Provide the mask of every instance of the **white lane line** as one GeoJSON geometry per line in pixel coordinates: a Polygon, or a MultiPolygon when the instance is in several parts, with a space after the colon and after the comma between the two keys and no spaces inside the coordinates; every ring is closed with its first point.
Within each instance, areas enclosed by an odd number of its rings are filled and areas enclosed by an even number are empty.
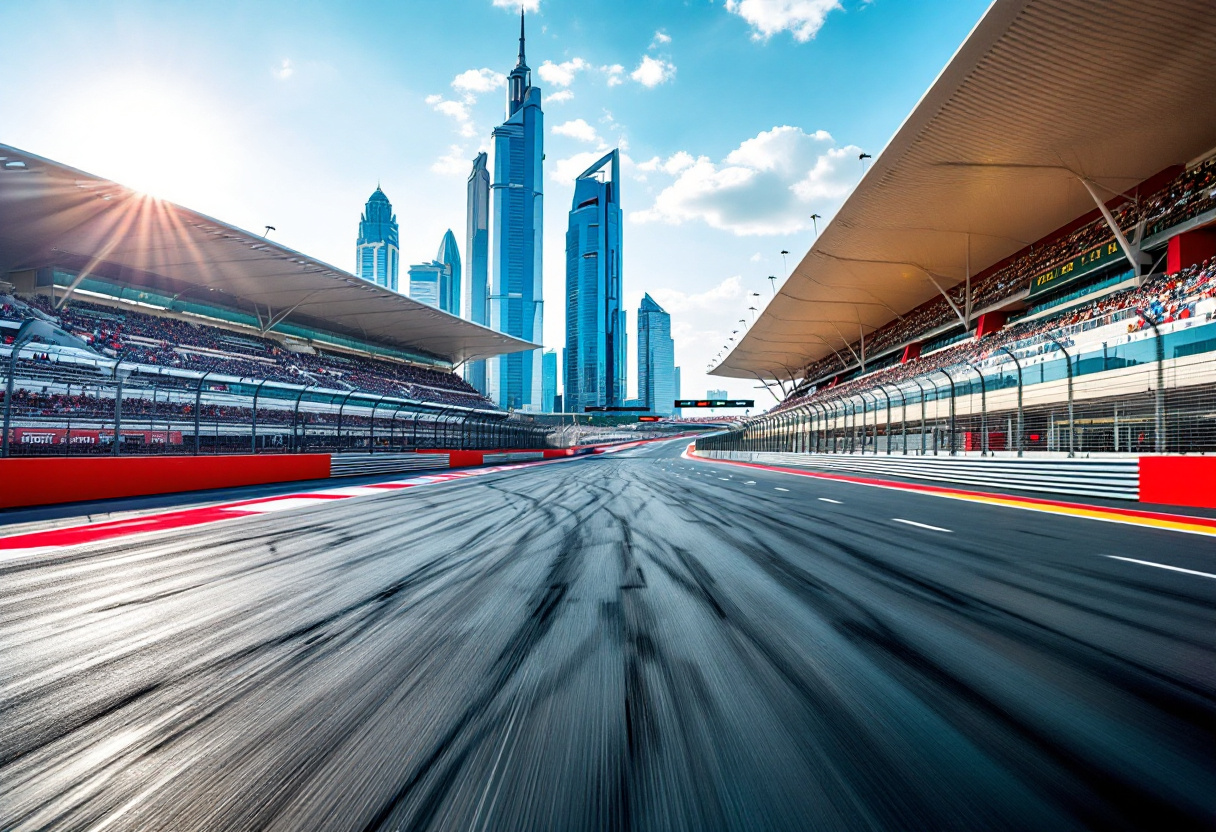
{"type": "Polygon", "coordinates": [[[780,487],[776,487],[775,490],[784,492],[788,492],[790,490],[785,488],[780,487]]]}
{"type": "Polygon", "coordinates": [[[719,480],[724,481],[729,481],[728,478],[718,478],[719,480]]]}
{"type": "Polygon", "coordinates": [[[745,481],[744,484],[751,485],[756,484],[755,481],[745,481]]]}
{"type": "Polygon", "coordinates": [[[892,521],[899,523],[930,530],[948,533],[953,533],[952,530],[940,527],[899,518],[892,518],[892,521]]]}
{"type": "Polygon", "coordinates": [[[833,504],[838,504],[836,505],[842,504],[841,501],[836,500],[828,498],[817,498],[821,501],[833,504]]]}
{"type": "Polygon", "coordinates": [[[1216,579],[1216,574],[1207,573],[1153,562],[1118,556],[1106,555],[1106,557],[1122,561],[1134,563],[1192,575],[1216,579]]]}

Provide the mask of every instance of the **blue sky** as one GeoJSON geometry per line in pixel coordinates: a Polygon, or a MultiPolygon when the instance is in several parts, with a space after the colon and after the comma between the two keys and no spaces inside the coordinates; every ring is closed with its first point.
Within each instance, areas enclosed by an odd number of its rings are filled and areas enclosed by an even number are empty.
{"type": "MultiPolygon", "coordinates": [[[[470,162],[504,114],[501,78],[516,62],[519,0],[443,0],[439,2],[132,2],[128,0],[5,0],[0,12],[0,141],[97,173],[252,230],[275,224],[279,241],[348,270],[353,268],[356,226],[363,203],[379,180],[401,221],[402,262],[430,260],[449,226],[463,245],[464,185],[470,162]]],[[[640,295],[646,290],[670,311],[686,397],[714,388],[766,401],[753,383],[707,378],[704,367],[772,292],[767,276],[784,277],[783,248],[791,269],[812,243],[811,212],[829,218],[861,176],[858,151],[878,153],[986,9],[989,0],[615,0],[528,0],[528,60],[546,112],[545,344],[560,349],[564,341],[564,232],[574,176],[608,147],[623,147],[624,275],[631,332],[640,295]]]]}

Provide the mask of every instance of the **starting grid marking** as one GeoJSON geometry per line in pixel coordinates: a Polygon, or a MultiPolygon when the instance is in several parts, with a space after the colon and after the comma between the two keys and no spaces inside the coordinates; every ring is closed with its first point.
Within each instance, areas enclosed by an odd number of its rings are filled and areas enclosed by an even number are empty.
{"type": "Polygon", "coordinates": [[[132,535],[177,529],[275,512],[319,507],[324,504],[359,497],[382,495],[396,491],[573,460],[582,457],[570,457],[550,460],[510,464],[415,476],[397,480],[357,486],[341,486],[174,511],[109,522],[40,531],[0,538],[0,551],[11,557],[40,553],[61,548],[132,535]]]}

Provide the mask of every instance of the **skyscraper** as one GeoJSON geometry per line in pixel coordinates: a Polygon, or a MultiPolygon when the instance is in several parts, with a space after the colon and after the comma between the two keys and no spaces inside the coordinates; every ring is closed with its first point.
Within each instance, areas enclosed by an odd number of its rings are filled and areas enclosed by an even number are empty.
{"type": "Polygon", "coordinates": [[[428,263],[411,265],[408,270],[409,278],[409,296],[413,299],[459,316],[460,307],[461,260],[453,233],[450,228],[443,237],[436,259],[428,263]]]}
{"type": "MultiPolygon", "coordinates": [[[[474,161],[467,188],[466,266],[465,317],[472,322],[484,325],[489,325],[488,304],[488,277],[490,190],[490,177],[487,168],[487,154],[481,151],[474,161]]],[[[467,362],[465,369],[465,380],[483,395],[487,394],[486,362],[480,359],[467,362]]]]}
{"type": "Polygon", "coordinates": [[[357,244],[357,273],[361,278],[398,292],[399,249],[398,226],[391,204],[378,185],[367,202],[360,223],[357,244]]]}
{"type": "Polygon", "coordinates": [[[566,239],[566,360],[564,397],[571,411],[577,412],[588,406],[621,406],[626,394],[625,312],[621,309],[622,277],[622,237],[619,183],[619,150],[612,150],[577,177],[566,239]]]}
{"type": "Polygon", "coordinates": [[[674,357],[674,343],[670,335],[671,322],[670,315],[646,293],[638,310],[637,326],[638,334],[638,399],[656,415],[672,416],[676,389],[674,357]]]}
{"type": "MultiPolygon", "coordinates": [[[[531,84],[530,71],[525,62],[523,14],[522,10],[518,63],[508,78],[507,120],[493,131],[495,161],[491,187],[491,212],[489,322],[493,329],[535,343],[543,333],[542,242],[543,224],[543,116],[540,90],[531,84]]],[[[487,393],[500,407],[533,410],[540,409],[542,351],[538,350],[495,357],[487,361],[487,393]]]]}
{"type": "Polygon", "coordinates": [[[545,350],[542,356],[542,394],[541,411],[548,413],[554,412],[557,388],[558,368],[557,353],[553,350],[545,350]]]}

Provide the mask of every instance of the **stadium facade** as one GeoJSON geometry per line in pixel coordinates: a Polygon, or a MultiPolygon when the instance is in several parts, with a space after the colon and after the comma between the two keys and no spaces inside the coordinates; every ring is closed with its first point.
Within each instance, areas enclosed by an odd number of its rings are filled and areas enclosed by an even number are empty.
{"type": "Polygon", "coordinates": [[[677,389],[674,344],[671,334],[671,316],[646,293],[641,302],[637,315],[638,398],[642,405],[660,416],[673,416],[677,389]]]}
{"type": "Polygon", "coordinates": [[[399,290],[399,227],[390,202],[379,185],[368,200],[360,220],[356,251],[357,274],[363,279],[394,292],[399,290]]]}
{"type": "MultiPolygon", "coordinates": [[[[467,193],[465,265],[466,283],[464,293],[464,318],[485,327],[489,325],[488,301],[490,188],[490,176],[487,167],[487,154],[481,151],[475,159],[467,183],[467,193]]],[[[487,394],[486,365],[483,360],[472,360],[465,366],[465,380],[483,395],[487,394]]]]}
{"type": "Polygon", "coordinates": [[[620,406],[626,396],[625,312],[622,308],[622,219],[620,201],[620,171],[619,150],[614,149],[595,162],[576,178],[566,237],[566,329],[564,397],[570,410],[577,412],[588,406],[620,406]]]}
{"type": "MultiPolygon", "coordinates": [[[[491,185],[491,205],[489,324],[495,330],[535,343],[543,334],[543,139],[544,121],[540,89],[531,84],[531,72],[526,63],[523,14],[522,9],[518,62],[508,77],[507,120],[492,131],[494,150],[494,168],[491,185]]],[[[541,350],[523,354],[513,354],[490,359],[487,365],[487,393],[496,403],[507,409],[538,410],[541,398],[541,350]]]]}

